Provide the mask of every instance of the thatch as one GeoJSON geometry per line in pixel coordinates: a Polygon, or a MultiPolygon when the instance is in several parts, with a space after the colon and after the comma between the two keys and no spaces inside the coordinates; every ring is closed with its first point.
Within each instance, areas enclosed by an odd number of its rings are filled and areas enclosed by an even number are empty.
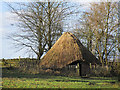
{"type": "Polygon", "coordinates": [[[56,42],[53,46],[46,54],[42,59],[40,63],[41,68],[42,67],[49,68],[53,68],[57,69],[58,68],[62,68],[69,64],[74,63],[72,62],[79,61],[89,63],[94,63],[92,64],[98,63],[98,61],[94,55],[82,45],[82,44],[72,33],[66,32],[56,41],[56,42]]]}

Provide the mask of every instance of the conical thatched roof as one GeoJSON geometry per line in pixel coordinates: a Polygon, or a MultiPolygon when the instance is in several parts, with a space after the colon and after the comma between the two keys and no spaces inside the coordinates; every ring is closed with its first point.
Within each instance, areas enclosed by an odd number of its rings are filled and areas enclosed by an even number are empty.
{"type": "Polygon", "coordinates": [[[67,65],[79,60],[84,62],[91,63],[98,63],[98,61],[94,55],[84,47],[80,41],[71,33],[67,32],[65,32],[56,42],[53,46],[46,54],[42,59],[40,63],[41,68],[42,67],[49,68],[62,68],[66,66],[67,65]]]}

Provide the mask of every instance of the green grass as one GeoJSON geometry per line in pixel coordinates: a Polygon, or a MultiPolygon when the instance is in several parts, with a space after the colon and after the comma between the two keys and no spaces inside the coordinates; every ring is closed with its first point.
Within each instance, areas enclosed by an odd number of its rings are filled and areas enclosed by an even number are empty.
{"type": "Polygon", "coordinates": [[[2,81],[2,88],[119,88],[120,90],[120,82],[117,81],[117,78],[103,77],[92,77],[88,78],[74,77],[57,76],[44,75],[40,74],[27,74],[20,72],[16,69],[10,70],[6,70],[8,69],[4,68],[2,74],[3,74],[2,81]]]}

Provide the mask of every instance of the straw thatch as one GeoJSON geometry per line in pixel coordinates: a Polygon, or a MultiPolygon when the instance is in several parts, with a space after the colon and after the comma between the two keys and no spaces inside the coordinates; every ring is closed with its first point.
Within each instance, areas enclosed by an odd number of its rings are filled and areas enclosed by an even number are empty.
{"type": "Polygon", "coordinates": [[[56,41],[56,42],[53,46],[46,54],[42,59],[40,63],[41,68],[42,67],[49,68],[53,68],[58,69],[56,68],[61,68],[65,67],[65,66],[77,61],[85,62],[87,63],[91,63],[96,64],[94,63],[99,63],[95,56],[88,50],[87,51],[87,47],[86,49],[82,44],[72,33],[66,32],[56,41]]]}

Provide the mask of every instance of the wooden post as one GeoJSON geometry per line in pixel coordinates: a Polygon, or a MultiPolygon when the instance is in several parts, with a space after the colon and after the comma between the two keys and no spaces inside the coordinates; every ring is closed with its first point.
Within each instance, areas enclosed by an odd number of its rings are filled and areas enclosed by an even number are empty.
{"type": "Polygon", "coordinates": [[[79,76],[82,76],[82,66],[79,61],[79,76]]]}
{"type": "Polygon", "coordinates": [[[82,67],[80,63],[81,62],[77,63],[77,72],[78,76],[82,76],[82,74],[81,67],[82,67]]]}
{"type": "Polygon", "coordinates": [[[77,63],[77,74],[79,77],[79,63],[77,63]]]}
{"type": "Polygon", "coordinates": [[[20,55],[19,57],[19,62],[20,60],[20,55]]]}
{"type": "Polygon", "coordinates": [[[92,69],[92,66],[90,62],[90,69],[92,69]]]}

